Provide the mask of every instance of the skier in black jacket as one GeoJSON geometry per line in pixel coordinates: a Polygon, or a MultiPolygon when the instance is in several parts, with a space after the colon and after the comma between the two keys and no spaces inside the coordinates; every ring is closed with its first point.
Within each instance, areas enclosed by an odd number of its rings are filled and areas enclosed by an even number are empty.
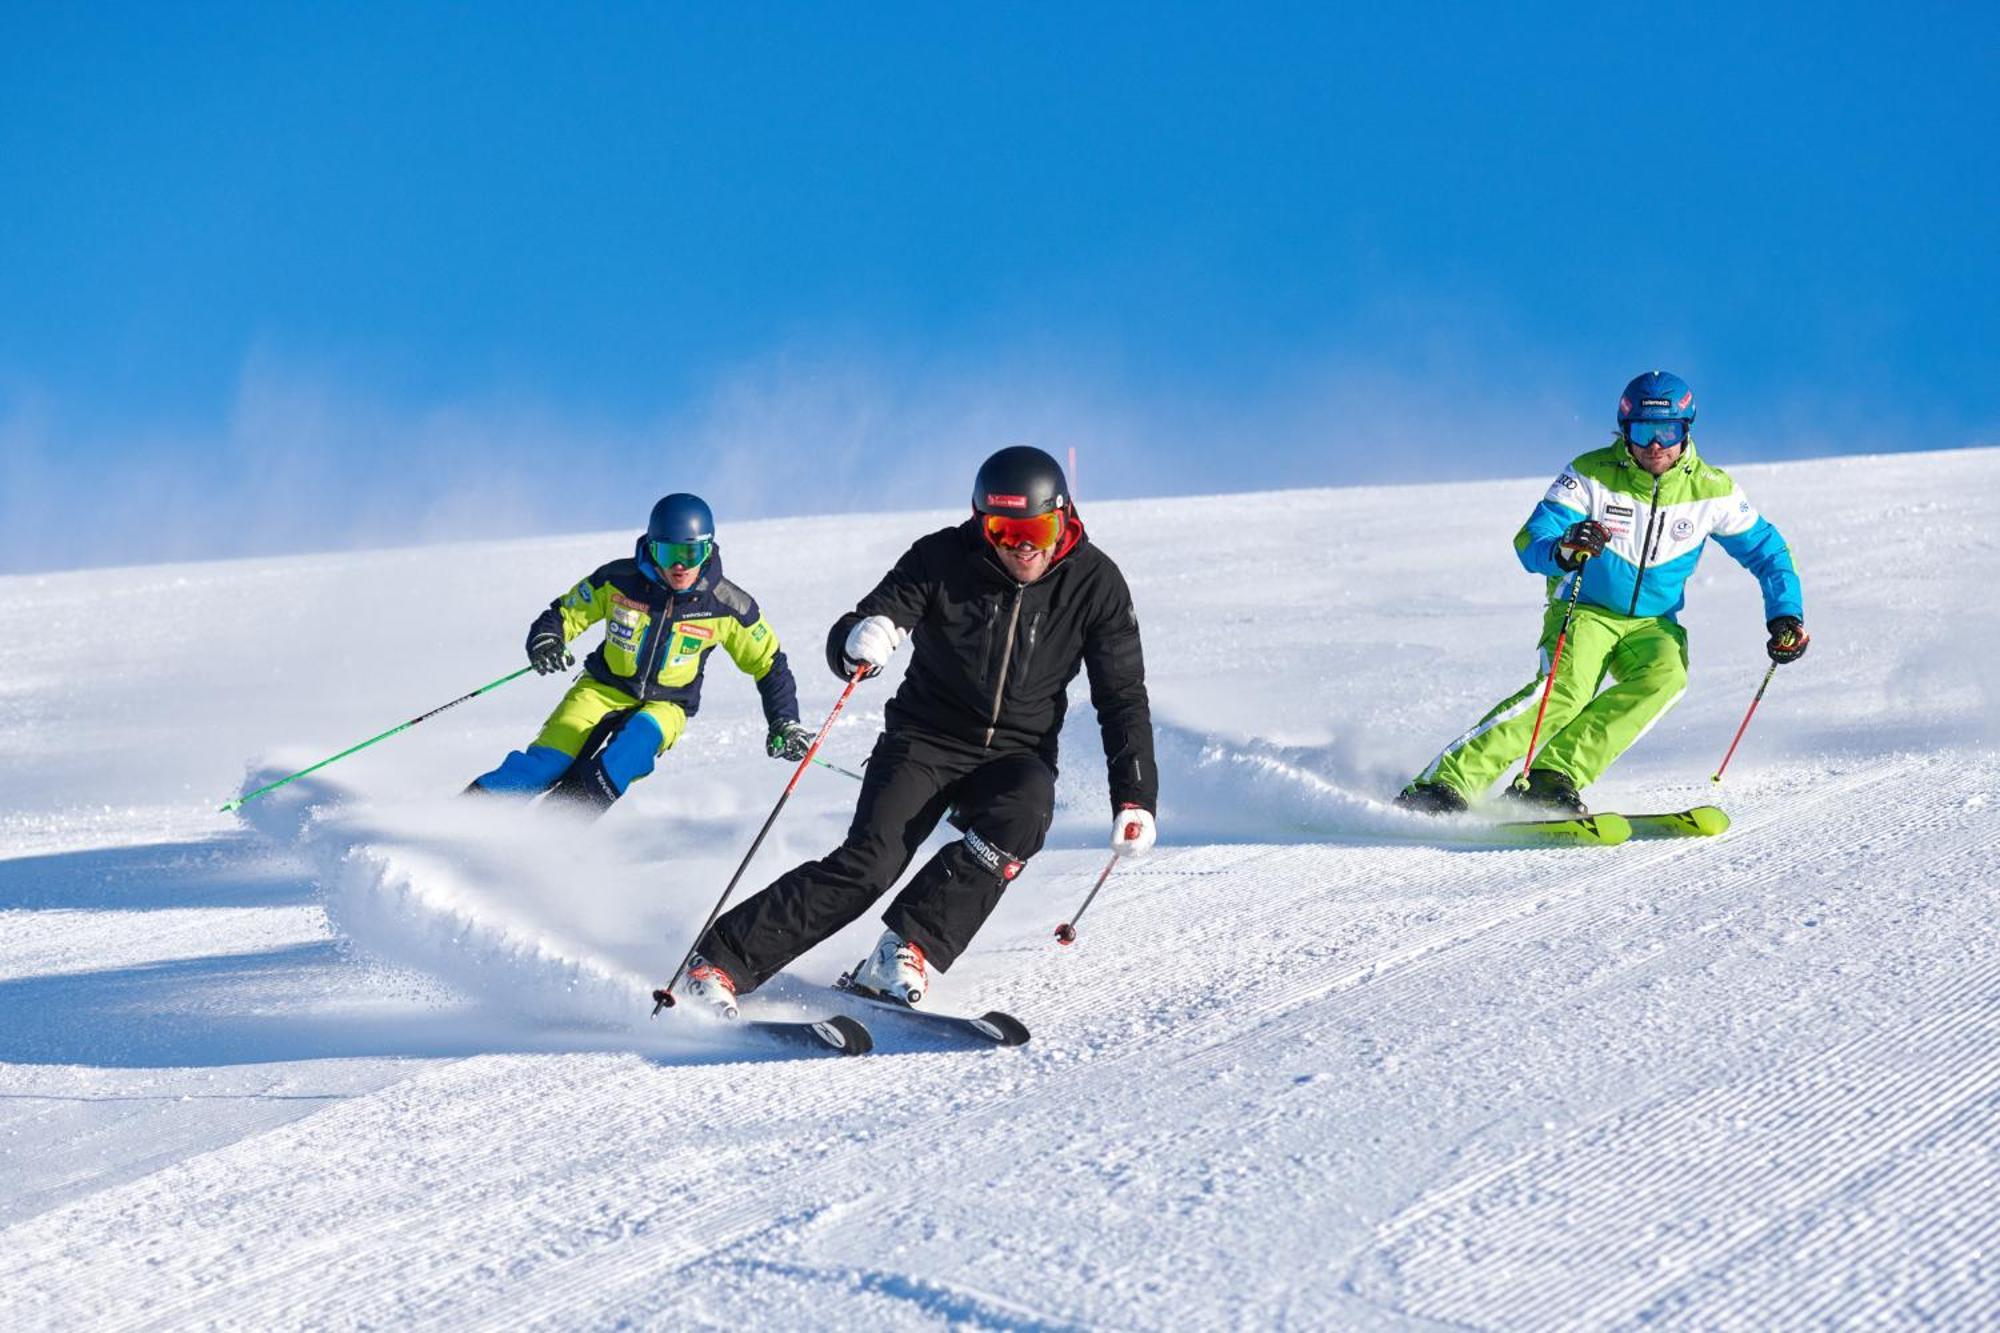
{"type": "Polygon", "coordinates": [[[828,635],[828,665],[842,678],[877,675],[907,635],[915,655],[867,766],[852,825],[843,844],[824,859],[800,865],[720,918],[698,946],[684,991],[733,1016],[736,995],[754,989],[796,957],[852,922],[896,882],[924,840],[946,815],[962,834],[920,868],[883,915],[889,930],[855,974],[858,983],[918,1003],[928,989],[928,968],[947,971],[1044,839],[1052,817],[1058,741],[1071,680],[1084,668],[1102,732],[1114,819],[1113,848],[1140,854],[1154,843],[1157,779],[1139,630],[1128,587],[1114,562],[1088,540],[1057,462],[1038,449],[1014,446],[990,457],[975,477],[971,518],[921,538],[828,635]]]}

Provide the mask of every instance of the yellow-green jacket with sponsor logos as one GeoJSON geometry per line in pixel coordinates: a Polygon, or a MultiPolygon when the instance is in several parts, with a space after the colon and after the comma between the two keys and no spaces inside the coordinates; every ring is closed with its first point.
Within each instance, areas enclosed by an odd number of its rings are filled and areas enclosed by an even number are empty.
{"type": "Polygon", "coordinates": [[[605,625],[605,640],[586,658],[585,669],[591,677],[632,697],[635,703],[674,702],[691,718],[698,710],[704,669],[709,652],[720,647],[757,684],[768,726],[798,719],[796,685],[777,636],[749,593],[723,576],[720,547],[713,551],[692,588],[678,594],[667,587],[643,552],[643,537],[633,557],[605,564],[553,602],[528,631],[530,640],[545,629],[559,632],[567,643],[601,620],[605,625]]]}

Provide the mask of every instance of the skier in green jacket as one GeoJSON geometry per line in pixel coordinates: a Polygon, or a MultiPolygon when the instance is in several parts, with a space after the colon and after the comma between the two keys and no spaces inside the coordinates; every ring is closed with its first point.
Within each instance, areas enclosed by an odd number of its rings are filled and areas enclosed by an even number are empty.
{"type": "Polygon", "coordinates": [[[813,735],[799,723],[795,681],[775,632],[750,594],[724,576],[712,512],[700,496],[675,492],[657,502],[631,556],[602,566],[544,609],[530,626],[525,650],[530,662],[541,674],[560,674],[575,662],[566,645],[594,624],[605,624],[604,640],[587,656],[584,672],[556,707],[533,742],[472,782],[468,792],[533,797],[542,794],[598,813],[610,807],[674,745],[699,707],[705,664],[718,647],[757,684],[768,728],[767,754],[796,764],[806,754],[813,735]]]}
{"type": "Polygon", "coordinates": [[[1687,681],[1687,636],[1677,621],[1687,582],[1709,537],[1755,576],[1762,589],[1770,658],[1788,664],[1807,651],[1800,584],[1784,538],[1723,471],[1698,458],[1693,439],[1694,395],[1680,377],[1656,370],[1632,379],[1621,397],[1614,443],[1579,457],[1558,477],[1513,541],[1521,564],[1549,581],[1537,675],[1448,745],[1397,797],[1398,806],[1428,813],[1463,812],[1527,753],[1555,642],[1573,591],[1576,602],[1525,786],[1515,783],[1508,794],[1530,805],[1565,813],[1588,813],[1580,794],[1680,698],[1687,681]]]}

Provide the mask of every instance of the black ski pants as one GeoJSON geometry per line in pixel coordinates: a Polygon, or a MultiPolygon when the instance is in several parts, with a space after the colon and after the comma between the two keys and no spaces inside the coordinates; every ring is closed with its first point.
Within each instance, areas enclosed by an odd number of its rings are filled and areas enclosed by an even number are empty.
{"type": "Polygon", "coordinates": [[[919,848],[946,813],[966,836],[950,843],[930,859],[896,897],[882,918],[900,937],[922,946],[929,966],[946,971],[967,946],[1023,863],[1041,849],[1053,815],[1055,770],[1035,752],[995,755],[989,750],[929,733],[900,729],[880,736],[867,766],[854,818],[843,844],[825,858],[800,865],[721,917],[699,946],[699,952],[729,973],[740,994],[756,988],[795,958],[859,918],[902,874],[919,848]]]}

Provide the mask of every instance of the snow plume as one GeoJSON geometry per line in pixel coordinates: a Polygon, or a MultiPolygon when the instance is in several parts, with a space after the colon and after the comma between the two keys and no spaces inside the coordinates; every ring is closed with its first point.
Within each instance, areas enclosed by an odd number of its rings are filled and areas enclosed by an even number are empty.
{"type": "MultiPolygon", "coordinates": [[[[1377,799],[1401,784],[1362,759],[1358,743],[1344,736],[1321,745],[1279,745],[1254,738],[1238,739],[1195,730],[1154,718],[1156,760],[1162,779],[1160,819],[1172,843],[1290,842],[1394,835],[1409,830],[1411,818],[1377,799]]],[[[1062,751],[1070,758],[1058,784],[1058,815],[1050,846],[1095,848],[1108,829],[1102,767],[1096,761],[1096,721],[1080,709],[1065,726],[1062,751]]]]}
{"type": "Polygon", "coordinates": [[[1175,795],[1163,814],[1172,819],[1177,838],[1198,841],[1300,841],[1302,835],[1339,840],[1342,836],[1394,834],[1410,819],[1369,795],[1395,786],[1361,778],[1345,745],[1287,746],[1200,736],[1165,725],[1157,729],[1162,768],[1176,770],[1175,795]]]}
{"type": "MultiPolygon", "coordinates": [[[[585,892],[564,893],[566,886],[588,885],[607,870],[603,859],[565,846],[560,859],[537,846],[551,820],[499,819],[475,802],[437,802],[391,814],[361,804],[332,783],[308,778],[243,807],[245,818],[263,835],[300,853],[319,885],[327,918],[342,938],[370,959],[435,978],[467,1000],[549,1029],[623,1029],[644,1011],[650,986],[648,977],[609,958],[585,936],[596,922],[585,892]],[[558,915],[536,910],[566,896],[576,906],[570,917],[582,930],[565,930],[558,915]]],[[[254,774],[250,786],[279,776],[254,774]]]]}

